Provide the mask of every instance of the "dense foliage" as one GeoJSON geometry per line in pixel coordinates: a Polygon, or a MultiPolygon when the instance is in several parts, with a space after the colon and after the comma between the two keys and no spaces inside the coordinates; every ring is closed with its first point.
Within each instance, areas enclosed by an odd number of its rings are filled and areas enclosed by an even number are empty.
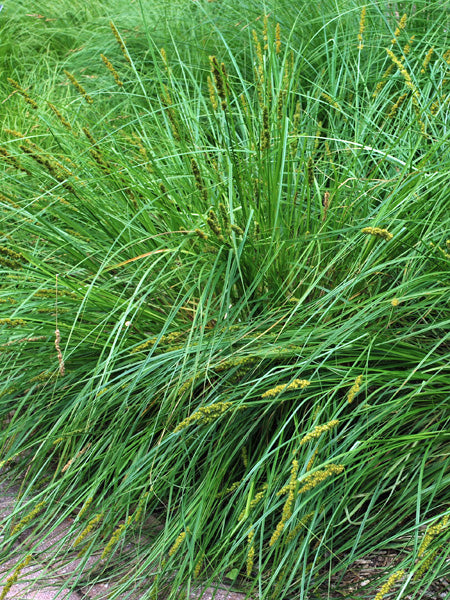
{"type": "Polygon", "coordinates": [[[40,538],[70,515],[74,525],[53,549],[55,562],[81,556],[92,582],[114,577],[111,599],[142,584],[142,598],[183,597],[198,584],[233,580],[239,589],[267,598],[313,597],[325,589],[331,574],[343,574],[357,558],[381,549],[396,548],[400,559],[394,570],[358,593],[372,595],[394,573],[399,597],[416,596],[449,571],[450,459],[450,296],[449,185],[450,54],[447,2],[400,3],[343,1],[338,3],[238,2],[182,2],[158,9],[141,3],[120,17],[97,2],[56,6],[48,0],[33,17],[19,1],[15,16],[9,3],[2,14],[1,54],[8,75],[0,83],[3,104],[0,269],[0,474],[22,486],[14,513],[1,524],[5,557],[25,546],[38,557],[40,538]],[[134,556],[128,556],[127,540],[139,540],[134,556]],[[16,44],[20,24],[27,23],[23,44],[16,44]]]}

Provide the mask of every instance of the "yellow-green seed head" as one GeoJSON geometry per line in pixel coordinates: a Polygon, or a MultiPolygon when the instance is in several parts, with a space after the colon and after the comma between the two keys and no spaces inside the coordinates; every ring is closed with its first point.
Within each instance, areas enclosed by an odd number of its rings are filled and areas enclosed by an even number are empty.
{"type": "Polygon", "coordinates": [[[358,49],[362,50],[364,45],[363,44],[363,35],[365,28],[366,10],[366,6],[363,6],[361,13],[360,20],[358,38],[358,49]]]}
{"type": "Polygon", "coordinates": [[[360,383],[361,385],[363,379],[362,375],[361,375],[356,378],[354,383],[348,394],[348,398],[347,396],[348,403],[352,403],[353,400],[359,391],[360,389],[360,383]]]}
{"type": "Polygon", "coordinates": [[[375,597],[374,600],[381,600],[390,590],[396,582],[402,578],[405,572],[404,570],[400,570],[392,574],[389,578],[387,582],[382,586],[380,590],[375,597]]]}
{"type": "Polygon", "coordinates": [[[323,425],[316,426],[313,431],[305,435],[300,441],[300,445],[306,444],[313,439],[320,437],[324,433],[334,428],[339,424],[339,420],[332,420],[327,423],[323,425]]]}
{"type": "Polygon", "coordinates": [[[282,384],[270,389],[262,394],[260,398],[265,398],[276,397],[281,393],[285,391],[296,389],[303,389],[311,383],[307,380],[296,379],[289,384],[282,384]]]}
{"type": "Polygon", "coordinates": [[[403,29],[405,28],[407,19],[407,14],[403,14],[394,33],[394,36],[391,42],[393,45],[397,43],[397,39],[403,29]]]}
{"type": "Polygon", "coordinates": [[[186,531],[184,531],[180,533],[175,542],[169,550],[169,557],[173,556],[178,550],[182,544],[186,536],[186,531]]]}
{"type": "Polygon", "coordinates": [[[281,29],[279,21],[276,25],[275,32],[275,46],[276,54],[280,54],[281,50],[281,29]]]}
{"type": "Polygon", "coordinates": [[[320,483],[331,476],[339,474],[344,470],[344,465],[329,464],[325,469],[314,472],[306,476],[306,478],[302,480],[303,485],[300,489],[298,493],[300,494],[310,490],[317,486],[320,483]]]}
{"type": "Polygon", "coordinates": [[[391,240],[393,238],[393,234],[390,233],[387,229],[383,229],[378,227],[366,227],[361,230],[362,233],[368,234],[377,237],[381,238],[387,241],[391,240]]]}
{"type": "Polygon", "coordinates": [[[86,91],[83,87],[71,73],[66,70],[64,70],[64,72],[68,78],[80,94],[85,100],[88,104],[92,104],[93,103],[93,99],[88,95],[86,91]]]}
{"type": "Polygon", "coordinates": [[[123,86],[123,82],[120,79],[119,75],[115,69],[112,64],[104,54],[100,54],[101,57],[104,63],[107,68],[112,74],[118,86],[123,86]]]}

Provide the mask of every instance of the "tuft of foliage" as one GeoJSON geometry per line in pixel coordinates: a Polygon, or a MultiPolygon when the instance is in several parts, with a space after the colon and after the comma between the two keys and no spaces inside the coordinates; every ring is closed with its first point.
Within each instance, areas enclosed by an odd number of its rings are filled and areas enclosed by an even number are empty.
{"type": "Polygon", "coordinates": [[[450,527],[449,429],[450,292],[448,91],[450,60],[446,34],[432,30],[430,15],[443,8],[441,2],[416,2],[403,19],[393,14],[389,3],[343,2],[341,13],[331,3],[321,15],[313,4],[273,3],[237,3],[253,26],[243,29],[210,6],[189,3],[192,42],[178,50],[169,40],[162,50],[144,18],[145,54],[129,45],[117,22],[110,25],[108,45],[89,66],[96,79],[85,78],[76,61],[55,59],[54,84],[28,85],[18,66],[10,71],[8,117],[0,147],[5,168],[1,195],[0,272],[0,475],[22,484],[15,511],[2,522],[2,555],[10,557],[25,543],[38,558],[41,537],[71,515],[72,527],[52,549],[55,563],[81,556],[91,582],[114,580],[111,598],[139,587],[142,598],[174,598],[201,584],[214,584],[230,576],[243,591],[264,598],[295,598],[320,593],[331,575],[343,574],[355,560],[380,549],[398,548],[402,559],[383,589],[400,581],[401,593],[418,595],[448,571],[450,527]],[[218,48],[209,52],[194,44],[194,33],[209,28],[218,48]],[[313,35],[299,39],[297,28],[308,17],[313,35]],[[133,558],[127,555],[127,540],[143,537],[133,558]],[[157,516],[161,527],[149,533],[148,516],[157,516]]]}

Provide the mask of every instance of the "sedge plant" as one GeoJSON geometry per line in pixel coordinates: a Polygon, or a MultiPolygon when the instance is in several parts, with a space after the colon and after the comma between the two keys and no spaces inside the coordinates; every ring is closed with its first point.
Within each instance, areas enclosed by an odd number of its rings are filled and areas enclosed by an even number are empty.
{"type": "Polygon", "coordinates": [[[202,587],[231,583],[250,597],[288,598],[326,594],[329,577],[340,578],[356,559],[387,548],[399,550],[400,562],[363,591],[379,598],[391,590],[418,596],[448,571],[450,495],[449,460],[449,297],[448,104],[449,51],[444,38],[412,37],[425,26],[420,2],[403,21],[375,2],[363,7],[355,1],[325,24],[313,17],[317,30],[310,42],[296,39],[296,18],[280,3],[280,19],[258,3],[260,18],[238,34],[208,7],[200,12],[212,28],[219,48],[212,54],[191,46],[186,52],[154,43],[149,29],[144,27],[152,66],[130,48],[116,23],[111,28],[112,43],[95,65],[102,86],[87,82],[65,60],[53,77],[64,84],[69,101],[58,106],[10,76],[11,105],[28,112],[28,120],[4,127],[0,149],[5,167],[1,194],[0,287],[0,473],[8,484],[19,485],[15,509],[2,523],[2,555],[12,557],[25,547],[34,561],[43,556],[42,541],[70,515],[72,525],[52,547],[53,564],[80,558],[82,564],[63,585],[78,589],[98,581],[111,581],[111,599],[138,589],[141,598],[185,597],[202,587]]]}

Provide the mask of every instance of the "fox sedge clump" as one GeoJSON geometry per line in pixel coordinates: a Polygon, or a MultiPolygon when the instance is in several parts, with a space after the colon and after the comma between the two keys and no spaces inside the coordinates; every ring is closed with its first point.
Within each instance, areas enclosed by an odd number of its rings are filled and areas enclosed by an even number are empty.
{"type": "Polygon", "coordinates": [[[372,95],[372,98],[376,98],[386,84],[390,74],[391,74],[394,68],[395,67],[392,63],[386,70],[381,79],[382,80],[378,82],[372,95]]]}
{"type": "Polygon", "coordinates": [[[217,496],[218,498],[230,494],[236,490],[242,483],[242,479],[239,480],[234,482],[224,490],[218,492],[217,496]]]}
{"type": "Polygon", "coordinates": [[[244,468],[247,468],[248,466],[248,456],[247,449],[244,445],[241,450],[241,455],[242,461],[244,468]]]}
{"type": "Polygon", "coordinates": [[[256,30],[252,30],[252,32],[253,42],[256,53],[259,68],[262,69],[264,61],[262,47],[257,33],[256,30]]]}
{"type": "Polygon", "coordinates": [[[1,192],[0,195],[0,203],[5,203],[10,205],[14,208],[16,209],[20,209],[20,205],[12,200],[13,199],[9,198],[3,194],[1,192]]]}
{"type": "Polygon", "coordinates": [[[209,236],[204,232],[198,228],[196,228],[195,231],[196,235],[202,239],[207,240],[209,236]]]}
{"type": "Polygon", "coordinates": [[[389,49],[386,49],[387,54],[388,54],[392,61],[398,69],[403,76],[405,80],[406,85],[411,89],[412,93],[418,97],[419,93],[415,85],[412,80],[412,78],[408,71],[403,64],[402,60],[398,59],[396,55],[389,49]]]}
{"type": "Polygon", "coordinates": [[[61,338],[59,329],[55,329],[55,347],[57,352],[57,356],[59,365],[59,372],[61,376],[64,376],[65,372],[65,364],[60,346],[61,338]]]}
{"type": "MultiPolygon", "coordinates": [[[[447,259],[450,259],[450,253],[448,252],[444,249],[439,246],[436,245],[432,242],[430,242],[430,247],[432,248],[436,248],[441,254],[441,255],[447,259]]],[[[450,250],[448,243],[446,245],[450,250]]]]}
{"type": "MultiPolygon", "coordinates": [[[[450,72],[447,39],[436,20],[442,0],[416,1],[410,10],[373,10],[377,3],[319,3],[302,3],[301,15],[287,3],[255,3],[217,12],[218,3],[190,2],[188,11],[171,6],[166,20],[131,3],[117,28],[101,27],[101,12],[89,4],[92,24],[77,28],[78,18],[55,22],[19,14],[25,33],[14,45],[18,22],[10,10],[2,32],[16,83],[39,105],[37,111],[7,79],[1,103],[5,116],[0,158],[4,166],[0,202],[0,476],[20,485],[20,497],[0,534],[8,535],[26,517],[8,542],[42,550],[40,537],[55,534],[59,540],[45,559],[50,573],[79,553],[83,582],[102,580],[117,597],[140,591],[157,598],[194,595],[226,579],[235,590],[277,599],[335,595],[353,559],[395,547],[402,552],[389,572],[374,577],[372,599],[395,570],[410,569],[385,597],[420,592],[445,573],[449,524],[431,536],[448,511],[446,435],[449,349],[446,336],[449,255],[447,174],[450,170],[448,120],[450,72]],[[92,105],[63,73],[65,67],[94,101],[92,105]],[[44,496],[49,504],[31,518],[30,514],[44,496]],[[35,60],[36,43],[44,47],[45,60],[35,60]],[[59,273],[62,287],[56,296],[54,281],[59,273]]],[[[12,561],[5,582],[18,567],[12,561]]]]}
{"type": "Polygon", "coordinates": [[[138,522],[140,518],[144,511],[144,506],[148,500],[149,492],[145,492],[139,500],[138,505],[135,512],[133,516],[133,521],[138,522]]]}
{"type": "Polygon", "coordinates": [[[410,53],[411,49],[411,47],[415,38],[415,35],[414,35],[412,36],[411,36],[408,42],[403,48],[403,56],[399,59],[403,62],[406,56],[410,53]]]}
{"type": "Polygon", "coordinates": [[[292,514],[292,510],[294,503],[294,491],[290,490],[286,501],[284,505],[282,513],[282,517],[275,529],[269,542],[269,546],[273,546],[278,540],[285,527],[286,523],[292,514]]]}
{"type": "Polygon", "coordinates": [[[310,459],[307,464],[306,469],[307,472],[311,470],[318,454],[318,450],[316,449],[312,455],[310,459]]]}
{"type": "Polygon", "coordinates": [[[161,97],[161,101],[162,105],[166,108],[166,112],[170,123],[172,132],[174,139],[179,140],[181,139],[181,130],[177,113],[173,107],[173,102],[171,94],[168,87],[164,84],[164,93],[161,97]]]}
{"type": "Polygon", "coordinates": [[[104,172],[109,172],[110,167],[103,157],[103,155],[98,148],[98,143],[93,136],[90,131],[88,127],[83,127],[82,130],[86,137],[93,146],[89,149],[89,152],[92,157],[101,168],[104,172]]]}
{"type": "MultiPolygon", "coordinates": [[[[389,78],[393,71],[396,65],[393,63],[389,65],[389,66],[384,73],[380,81],[378,82],[372,95],[372,98],[376,98],[387,83],[389,78]]],[[[401,64],[404,60],[411,50],[411,46],[415,38],[415,35],[412,35],[407,44],[403,48],[403,56],[399,59],[398,59],[401,64]]]]}
{"type": "Polygon", "coordinates": [[[268,31],[269,15],[265,13],[263,21],[263,33],[264,51],[267,51],[269,46],[268,45],[268,31]]]}
{"type": "Polygon", "coordinates": [[[231,232],[231,226],[230,219],[227,208],[223,202],[219,202],[219,211],[225,233],[229,236],[231,232]]]}
{"type": "Polygon", "coordinates": [[[153,337],[145,342],[144,342],[131,350],[131,353],[135,353],[140,352],[154,346],[169,346],[174,343],[178,342],[184,338],[184,333],[179,331],[175,331],[168,334],[157,337],[153,337]]]}

